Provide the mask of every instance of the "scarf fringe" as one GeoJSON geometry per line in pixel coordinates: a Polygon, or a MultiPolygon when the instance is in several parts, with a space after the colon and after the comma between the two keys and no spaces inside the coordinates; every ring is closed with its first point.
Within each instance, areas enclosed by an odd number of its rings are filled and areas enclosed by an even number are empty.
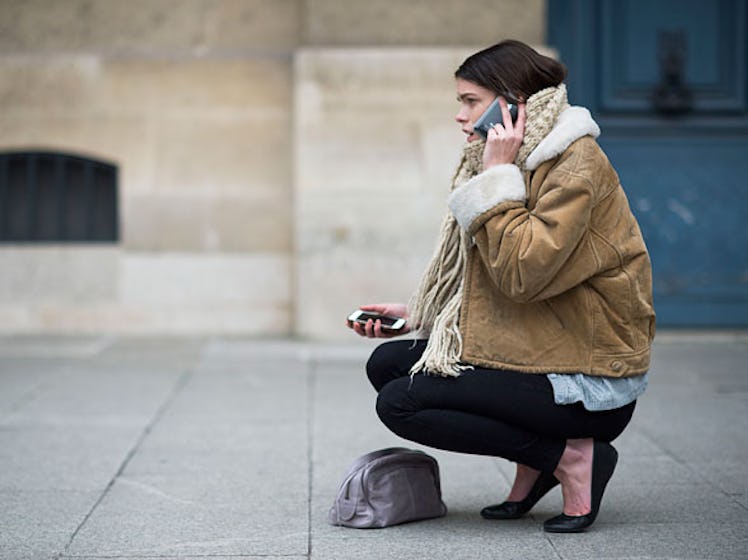
{"type": "Polygon", "coordinates": [[[410,370],[411,375],[422,372],[448,377],[458,377],[463,370],[472,368],[472,366],[459,364],[462,352],[462,338],[459,328],[459,310],[462,300],[462,284],[457,291],[439,314],[434,324],[433,330],[426,349],[419,360],[410,370]]]}

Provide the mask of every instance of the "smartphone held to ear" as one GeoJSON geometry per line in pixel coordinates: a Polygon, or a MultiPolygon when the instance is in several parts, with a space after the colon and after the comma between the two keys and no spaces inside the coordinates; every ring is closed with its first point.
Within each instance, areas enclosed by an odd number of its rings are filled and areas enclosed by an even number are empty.
{"type": "MultiPolygon", "coordinates": [[[[488,107],[475,123],[473,129],[476,133],[480,135],[483,139],[487,138],[489,130],[498,124],[503,124],[503,116],[498,96],[488,107]]],[[[518,113],[518,108],[516,104],[507,102],[512,122],[516,121],[518,113]]]]}
{"type": "Polygon", "coordinates": [[[405,326],[406,320],[402,318],[379,314],[375,312],[360,310],[356,310],[348,316],[348,322],[359,322],[363,327],[370,319],[373,321],[380,320],[382,329],[392,331],[396,331],[400,330],[405,326]]]}

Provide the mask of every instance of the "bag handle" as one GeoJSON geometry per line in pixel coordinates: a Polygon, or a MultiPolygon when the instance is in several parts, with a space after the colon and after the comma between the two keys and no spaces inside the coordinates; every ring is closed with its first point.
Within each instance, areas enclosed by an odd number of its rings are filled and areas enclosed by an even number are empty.
{"type": "MultiPolygon", "coordinates": [[[[427,454],[419,450],[403,448],[390,448],[393,449],[408,452],[403,454],[411,455],[406,459],[391,458],[391,456],[399,453],[384,454],[376,459],[381,459],[378,464],[382,465],[390,463],[391,461],[400,460],[402,465],[407,463],[415,465],[427,465],[432,474],[437,489],[441,494],[440,481],[440,476],[438,464],[434,458],[427,454]]],[[[357,497],[361,495],[366,495],[366,490],[368,483],[370,472],[365,472],[361,478],[361,494],[356,494],[357,497]]]]}
{"type": "Polygon", "coordinates": [[[414,451],[410,449],[401,447],[392,447],[384,449],[371,452],[364,455],[355,460],[353,464],[350,466],[347,477],[353,474],[371,461],[390,455],[402,453],[410,453],[414,451]]]}

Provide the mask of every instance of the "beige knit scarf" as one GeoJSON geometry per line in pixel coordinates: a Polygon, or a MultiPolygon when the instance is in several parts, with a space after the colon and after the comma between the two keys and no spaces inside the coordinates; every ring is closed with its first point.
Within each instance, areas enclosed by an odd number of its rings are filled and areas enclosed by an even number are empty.
{"type": "MultiPolygon", "coordinates": [[[[427,346],[419,361],[411,368],[411,375],[420,372],[443,376],[459,376],[462,370],[473,367],[460,362],[462,351],[462,338],[459,328],[459,314],[463,296],[463,286],[468,252],[473,241],[460,227],[449,211],[442,222],[438,245],[416,291],[410,301],[410,323],[416,326],[417,334],[429,336],[427,346]]],[[[526,159],[553,127],[562,111],[568,107],[566,87],[563,83],[557,87],[547,88],[536,93],[527,100],[525,134],[515,162],[524,172],[526,159]]],[[[456,189],[482,171],[482,159],[485,142],[481,140],[468,143],[464,148],[462,157],[452,182],[452,190],[456,189]]]]}

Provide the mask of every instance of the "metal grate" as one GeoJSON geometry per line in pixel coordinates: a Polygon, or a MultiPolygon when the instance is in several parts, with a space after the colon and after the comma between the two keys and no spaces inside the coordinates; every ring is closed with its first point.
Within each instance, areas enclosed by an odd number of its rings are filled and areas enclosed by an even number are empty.
{"type": "Polygon", "coordinates": [[[47,152],[12,152],[0,154],[0,242],[117,242],[119,236],[117,204],[117,166],[103,162],[72,155],[47,152]]]}

